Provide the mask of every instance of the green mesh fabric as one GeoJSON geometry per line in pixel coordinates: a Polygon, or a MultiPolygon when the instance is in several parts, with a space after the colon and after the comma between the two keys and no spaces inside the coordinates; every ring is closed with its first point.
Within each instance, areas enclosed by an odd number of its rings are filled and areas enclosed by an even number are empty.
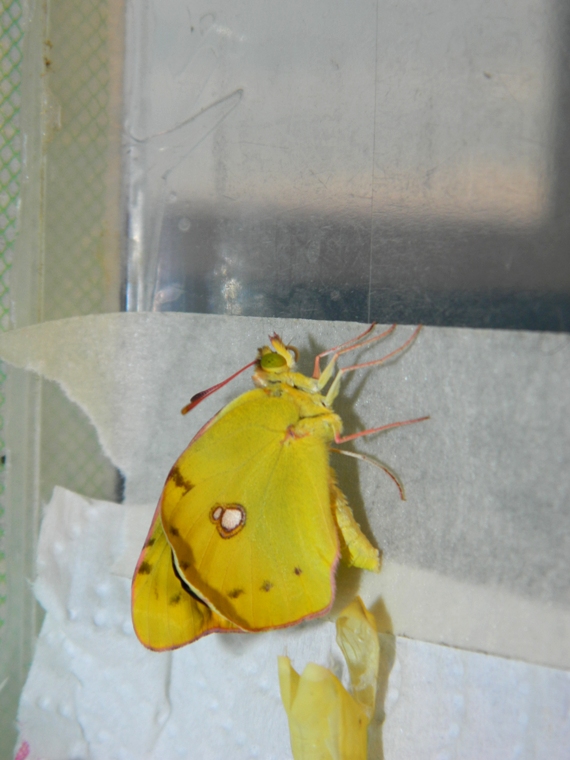
{"type": "Polygon", "coordinates": [[[46,67],[45,81],[51,118],[48,126],[45,225],[45,244],[44,321],[104,311],[105,276],[104,268],[106,179],[109,144],[109,93],[108,4],[99,0],[59,0],[50,4],[48,36],[45,49],[46,67]]]}
{"type": "MultiPolygon", "coordinates": [[[[5,330],[9,327],[9,277],[17,226],[21,166],[20,153],[21,148],[19,124],[22,41],[23,32],[21,22],[22,10],[20,0],[14,2],[4,1],[0,3],[0,277],[0,329],[5,330]]],[[[5,444],[3,437],[3,420],[5,368],[0,363],[0,629],[4,622],[3,610],[6,600],[6,576],[3,520],[5,507],[3,501],[4,488],[5,444]]]]}
{"type": "MultiPolygon", "coordinates": [[[[119,238],[117,231],[120,174],[120,109],[122,3],[105,0],[52,0],[48,3],[0,0],[0,330],[33,322],[94,313],[118,307],[119,238]],[[26,130],[31,135],[26,174],[30,181],[28,201],[20,214],[21,138],[26,130]],[[20,110],[20,96],[37,98],[43,89],[41,102],[24,102],[20,110]],[[13,313],[11,301],[16,292],[23,298],[13,313]],[[112,94],[115,99],[114,121],[110,118],[112,94]],[[43,52],[43,70],[37,65],[43,52]],[[27,282],[26,277],[31,270],[36,274],[27,282]],[[110,49],[115,49],[112,70],[110,49]],[[10,268],[13,256],[19,267],[10,268]],[[36,120],[41,108],[41,126],[36,120]]],[[[56,483],[92,497],[116,499],[121,482],[113,465],[101,452],[94,427],[80,409],[66,399],[55,383],[33,381],[9,398],[10,418],[4,396],[15,375],[7,381],[0,365],[0,757],[11,757],[17,734],[16,717],[21,692],[33,654],[35,636],[42,621],[28,579],[33,578],[36,534],[42,507],[56,483]],[[11,504],[5,503],[3,454],[8,453],[11,504]],[[19,437],[18,419],[27,420],[25,429],[19,437]]]]}
{"type": "MultiPolygon", "coordinates": [[[[37,295],[40,319],[49,320],[100,312],[109,308],[109,273],[108,224],[110,96],[111,83],[109,3],[105,0],[55,0],[49,4],[44,39],[44,69],[40,79],[44,92],[42,129],[45,168],[41,217],[43,246],[40,291],[37,295]]],[[[39,462],[39,503],[49,499],[55,483],[92,497],[116,499],[119,485],[117,471],[101,452],[94,427],[79,408],[69,402],[55,384],[43,383],[41,395],[39,462]]],[[[10,328],[9,275],[17,229],[21,166],[19,116],[23,45],[22,1],[1,0],[0,127],[0,329],[10,328]]],[[[6,561],[3,542],[6,504],[2,503],[4,460],[0,458],[0,630],[6,616],[6,561]]],[[[0,365],[0,457],[6,452],[2,432],[4,372],[0,365]]],[[[35,254],[29,251],[17,251],[17,255],[35,254]]]]}
{"type": "MultiPolygon", "coordinates": [[[[109,103],[110,97],[109,4],[101,0],[58,0],[50,4],[48,27],[44,51],[45,61],[44,86],[48,105],[46,121],[45,236],[43,298],[43,321],[105,311],[106,283],[106,229],[107,175],[109,164],[109,103]]],[[[117,472],[101,452],[94,428],[80,409],[69,402],[55,384],[43,383],[42,391],[40,498],[46,502],[50,497],[55,483],[91,497],[113,499],[117,497],[117,472]]]]}

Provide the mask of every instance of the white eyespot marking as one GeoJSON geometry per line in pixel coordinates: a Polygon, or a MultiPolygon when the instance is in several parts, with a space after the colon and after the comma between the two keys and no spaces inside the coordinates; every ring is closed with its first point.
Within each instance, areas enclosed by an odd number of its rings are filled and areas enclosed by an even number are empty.
{"type": "Polygon", "coordinates": [[[211,509],[210,516],[211,521],[216,525],[219,535],[223,538],[231,538],[241,531],[245,525],[246,519],[246,512],[244,507],[239,504],[231,503],[229,504],[217,504],[211,509]]]}
{"type": "Polygon", "coordinates": [[[220,522],[223,529],[229,532],[233,530],[240,525],[244,517],[244,514],[242,510],[234,508],[229,508],[224,511],[220,522]]]}

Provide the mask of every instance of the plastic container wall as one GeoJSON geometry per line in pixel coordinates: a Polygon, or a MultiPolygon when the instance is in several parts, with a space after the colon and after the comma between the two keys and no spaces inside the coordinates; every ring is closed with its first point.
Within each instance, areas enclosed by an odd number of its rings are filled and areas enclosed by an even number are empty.
{"type": "Polygon", "coordinates": [[[355,3],[293,2],[283,6],[258,2],[185,3],[180,0],[128,4],[126,112],[128,227],[125,304],[127,309],[185,310],[235,314],[392,321],[559,330],[570,326],[569,203],[569,83],[564,51],[568,49],[568,4],[555,0],[488,3],[405,3],[359,0],[355,3]]]}
{"type": "MultiPolygon", "coordinates": [[[[13,327],[61,317],[127,308],[294,317],[416,322],[435,324],[567,330],[570,324],[570,263],[567,255],[570,232],[570,85],[567,62],[570,9],[563,0],[388,2],[286,3],[162,0],[126,3],[126,27],[121,3],[56,0],[11,4],[4,30],[16,48],[24,29],[21,99],[24,168],[16,255],[9,283],[13,327]]],[[[4,498],[5,600],[0,607],[0,686],[0,756],[11,752],[15,710],[39,622],[30,587],[41,506],[55,482],[94,497],[120,497],[120,480],[101,454],[90,423],[51,385],[12,371],[3,389],[6,395],[7,489],[4,498]]]]}
{"type": "MultiPolygon", "coordinates": [[[[5,229],[3,259],[5,317],[2,328],[20,327],[45,320],[120,309],[120,225],[122,76],[123,60],[123,11],[120,3],[56,0],[51,4],[10,2],[3,13],[2,85],[4,96],[4,173],[0,175],[4,193],[10,193],[10,224],[5,229]]],[[[30,585],[35,576],[35,550],[42,503],[50,497],[54,485],[61,482],[78,491],[103,498],[119,498],[121,485],[118,473],[102,453],[92,424],[54,383],[44,382],[28,373],[8,367],[1,391],[7,402],[2,406],[6,485],[0,515],[0,551],[4,552],[0,584],[0,757],[10,757],[16,740],[15,721],[17,704],[31,659],[41,616],[30,585]]]]}

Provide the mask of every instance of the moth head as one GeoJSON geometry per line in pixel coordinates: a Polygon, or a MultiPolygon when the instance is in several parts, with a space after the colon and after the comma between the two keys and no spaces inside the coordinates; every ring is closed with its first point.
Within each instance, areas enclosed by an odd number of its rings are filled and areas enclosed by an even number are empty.
{"type": "Polygon", "coordinates": [[[275,375],[290,371],[294,368],[296,360],[298,359],[298,351],[296,347],[284,344],[280,337],[276,333],[270,336],[270,346],[265,346],[259,349],[258,354],[258,370],[275,375]]]}

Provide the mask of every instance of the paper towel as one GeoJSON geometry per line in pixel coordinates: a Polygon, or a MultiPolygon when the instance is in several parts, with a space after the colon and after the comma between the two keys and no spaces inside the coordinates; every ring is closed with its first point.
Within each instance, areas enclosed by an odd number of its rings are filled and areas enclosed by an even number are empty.
{"type": "MultiPolygon", "coordinates": [[[[277,654],[287,654],[298,671],[310,660],[328,667],[347,684],[345,663],[335,641],[335,625],[328,620],[312,621],[294,628],[260,634],[214,634],[170,654],[145,651],[134,635],[130,619],[130,579],[116,573],[133,571],[134,560],[128,568],[132,526],[150,518],[153,506],[125,506],[91,500],[58,488],[45,512],[39,543],[36,594],[47,613],[19,710],[20,745],[29,744],[29,760],[162,760],[180,757],[189,760],[249,759],[290,760],[287,720],[278,695],[277,654]]],[[[570,676],[568,672],[386,635],[381,636],[387,684],[381,682],[379,711],[386,710],[385,725],[373,725],[370,757],[387,760],[460,759],[465,760],[566,759],[570,745],[570,676]]]]}

